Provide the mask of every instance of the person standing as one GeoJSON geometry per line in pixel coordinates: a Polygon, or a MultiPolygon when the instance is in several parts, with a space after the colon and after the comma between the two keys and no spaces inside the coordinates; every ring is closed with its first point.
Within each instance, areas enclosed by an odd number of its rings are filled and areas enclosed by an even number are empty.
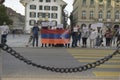
{"type": "Polygon", "coordinates": [[[96,45],[95,43],[96,48],[100,48],[99,47],[104,45],[102,45],[103,41],[103,38],[102,29],[98,27],[97,30],[97,34],[96,41],[96,45]]]}
{"type": "Polygon", "coordinates": [[[120,43],[120,26],[117,32],[117,43],[116,41],[117,44],[117,48],[119,46],[118,43],[120,43]]]}
{"type": "Polygon", "coordinates": [[[30,47],[28,46],[33,45],[31,44],[33,39],[33,35],[32,28],[30,30],[30,35],[28,41],[26,45],[26,47],[30,47]]]}
{"type": "Polygon", "coordinates": [[[14,39],[15,37],[15,30],[12,30],[12,33],[14,39]]]}
{"type": "Polygon", "coordinates": [[[111,28],[108,28],[108,31],[107,29],[105,34],[106,42],[106,47],[110,47],[111,45],[111,43],[113,35],[111,28]]]}
{"type": "MultiPolygon", "coordinates": [[[[42,25],[41,28],[41,30],[48,30],[48,28],[49,30],[48,25],[42,25]]],[[[47,47],[47,44],[46,43],[42,43],[42,46],[40,47],[47,47]]],[[[46,24],[45,22],[44,24],[46,24]]]]}
{"type": "Polygon", "coordinates": [[[86,48],[87,46],[87,40],[89,36],[89,28],[88,30],[87,26],[83,26],[82,31],[82,42],[83,46],[81,47],[86,48]]]}
{"type": "Polygon", "coordinates": [[[5,21],[1,27],[0,26],[1,34],[1,43],[6,44],[7,40],[7,36],[9,32],[9,28],[6,24],[6,23],[5,21]]]}
{"type": "Polygon", "coordinates": [[[95,41],[97,37],[97,31],[95,29],[91,29],[90,36],[89,35],[90,42],[90,46],[92,49],[95,45],[95,41]]]}
{"type": "Polygon", "coordinates": [[[77,47],[78,34],[79,25],[78,25],[74,27],[73,26],[72,33],[72,47],[77,47]]]}
{"type": "Polygon", "coordinates": [[[78,37],[77,41],[79,44],[79,46],[81,46],[80,41],[81,43],[81,28],[79,28],[78,31],[78,37]]]}
{"type": "Polygon", "coordinates": [[[36,43],[36,47],[38,47],[39,34],[40,30],[37,23],[36,23],[32,29],[33,37],[33,42],[32,46],[34,47],[35,45],[35,41],[36,43]]]}

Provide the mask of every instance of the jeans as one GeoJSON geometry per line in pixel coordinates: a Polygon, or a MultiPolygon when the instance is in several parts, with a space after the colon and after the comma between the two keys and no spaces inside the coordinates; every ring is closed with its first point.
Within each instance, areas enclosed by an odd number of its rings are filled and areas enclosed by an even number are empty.
{"type": "Polygon", "coordinates": [[[83,37],[82,40],[83,47],[86,47],[87,45],[87,38],[83,37]]]}
{"type": "Polygon", "coordinates": [[[5,44],[7,41],[7,34],[3,34],[2,36],[1,34],[1,43],[5,44]]]}
{"type": "Polygon", "coordinates": [[[77,38],[78,40],[77,35],[75,32],[72,36],[72,47],[77,47],[77,38]]]}
{"type": "Polygon", "coordinates": [[[33,48],[35,44],[36,41],[36,45],[38,48],[38,38],[39,40],[38,36],[40,35],[34,35],[33,38],[33,48]]]}

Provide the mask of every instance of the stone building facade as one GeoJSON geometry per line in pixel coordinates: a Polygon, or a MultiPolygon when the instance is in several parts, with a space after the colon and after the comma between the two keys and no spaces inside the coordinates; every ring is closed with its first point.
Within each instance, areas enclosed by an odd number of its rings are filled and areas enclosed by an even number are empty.
{"type": "Polygon", "coordinates": [[[41,25],[41,22],[44,21],[53,22],[51,23],[55,24],[55,26],[58,24],[63,24],[64,22],[64,14],[63,16],[64,12],[64,8],[65,8],[67,4],[62,0],[20,0],[20,1],[25,7],[25,18],[26,16],[25,21],[25,28],[26,32],[30,33],[29,32],[31,27],[33,27],[35,23],[37,23],[41,25]]]}
{"type": "Polygon", "coordinates": [[[120,25],[120,0],[74,0],[73,5],[73,10],[71,14],[71,24],[72,26],[79,25],[82,27],[84,25],[88,26],[89,27],[92,25],[90,24],[98,23],[102,23],[105,25],[103,26],[112,27],[118,28],[120,25]]]}

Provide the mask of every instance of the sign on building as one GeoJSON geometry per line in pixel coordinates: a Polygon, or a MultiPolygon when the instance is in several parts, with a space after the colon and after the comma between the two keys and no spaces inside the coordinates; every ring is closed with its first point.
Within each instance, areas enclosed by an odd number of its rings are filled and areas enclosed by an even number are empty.
{"type": "Polygon", "coordinates": [[[48,22],[42,22],[41,25],[43,27],[48,27],[48,22]]]}
{"type": "Polygon", "coordinates": [[[54,25],[55,27],[55,23],[53,22],[48,22],[48,25],[53,27],[54,25]]]}
{"type": "Polygon", "coordinates": [[[103,27],[105,25],[102,23],[94,23],[96,24],[92,24],[91,27],[91,28],[95,28],[94,29],[98,27],[103,27]]]}
{"type": "Polygon", "coordinates": [[[63,24],[59,24],[58,23],[57,28],[63,28],[63,24]]]}

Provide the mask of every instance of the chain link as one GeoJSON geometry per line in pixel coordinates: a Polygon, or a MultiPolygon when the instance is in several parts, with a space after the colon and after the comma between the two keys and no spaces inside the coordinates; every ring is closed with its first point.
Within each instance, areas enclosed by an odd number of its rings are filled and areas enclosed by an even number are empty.
{"type": "Polygon", "coordinates": [[[16,58],[22,61],[28,65],[32,65],[34,67],[44,69],[48,71],[56,72],[63,73],[72,73],[85,71],[89,69],[95,68],[95,67],[99,66],[109,60],[113,57],[118,54],[120,54],[119,50],[120,48],[120,42],[116,45],[118,46],[116,51],[109,55],[104,57],[105,58],[103,58],[92,63],[88,63],[88,64],[82,66],[71,68],[60,68],[54,67],[44,66],[37,64],[33,62],[31,61],[33,60],[30,60],[24,57],[20,54],[18,53],[10,47],[8,45],[4,44],[0,44],[0,48],[5,51],[7,52],[16,58]]]}

